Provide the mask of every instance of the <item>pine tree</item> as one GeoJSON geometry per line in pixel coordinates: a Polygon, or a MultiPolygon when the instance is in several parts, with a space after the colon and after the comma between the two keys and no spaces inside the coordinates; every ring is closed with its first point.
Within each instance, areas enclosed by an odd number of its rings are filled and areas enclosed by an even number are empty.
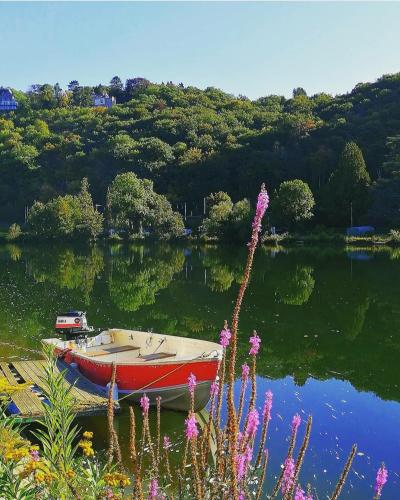
{"type": "Polygon", "coordinates": [[[366,213],[370,203],[370,187],[371,181],[363,156],[361,149],[353,142],[349,142],[345,146],[340,158],[337,169],[332,174],[325,191],[324,202],[325,200],[325,209],[332,219],[333,223],[342,226],[350,225],[351,221],[355,224],[359,223],[360,217],[366,213]]]}
{"type": "Polygon", "coordinates": [[[93,203],[92,197],[89,190],[88,178],[83,178],[81,184],[81,189],[76,198],[78,207],[78,223],[76,229],[79,233],[82,233],[90,239],[95,239],[101,232],[103,228],[103,217],[94,206],[93,203]]]}

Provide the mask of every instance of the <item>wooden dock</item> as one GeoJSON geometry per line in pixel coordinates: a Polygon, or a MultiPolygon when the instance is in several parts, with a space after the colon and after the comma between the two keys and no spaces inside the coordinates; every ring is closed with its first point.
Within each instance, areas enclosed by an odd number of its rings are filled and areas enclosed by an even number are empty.
{"type": "MultiPolygon", "coordinates": [[[[5,376],[10,385],[17,386],[26,382],[29,384],[25,389],[15,392],[11,398],[10,412],[22,420],[27,421],[31,421],[42,418],[44,414],[44,405],[46,401],[43,391],[45,384],[43,380],[45,360],[33,360],[31,361],[13,361],[0,363],[0,376],[5,376]]],[[[75,400],[75,405],[74,410],[77,416],[89,416],[93,415],[106,414],[108,401],[105,393],[84,377],[76,370],[72,368],[63,361],[57,360],[57,369],[60,373],[65,370],[64,375],[65,383],[73,387],[71,393],[75,400]]]]}

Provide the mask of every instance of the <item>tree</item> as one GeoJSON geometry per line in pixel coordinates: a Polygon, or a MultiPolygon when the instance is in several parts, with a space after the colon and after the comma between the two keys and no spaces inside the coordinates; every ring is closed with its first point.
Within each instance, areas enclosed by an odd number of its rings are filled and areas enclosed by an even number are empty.
{"type": "Polygon", "coordinates": [[[370,194],[369,189],[371,181],[363,156],[361,149],[353,142],[349,142],[345,146],[340,158],[337,169],[332,174],[323,194],[324,209],[328,218],[333,222],[339,225],[349,225],[351,222],[351,214],[356,224],[361,215],[365,214],[370,203],[370,194]]]}
{"type": "Polygon", "coordinates": [[[388,137],[386,143],[386,147],[388,151],[387,156],[386,154],[385,160],[382,166],[383,170],[386,175],[400,174],[400,134],[392,137],[388,137]]]}
{"type": "Polygon", "coordinates": [[[212,193],[207,197],[206,202],[207,217],[203,220],[202,231],[209,237],[215,237],[222,240],[224,239],[242,241],[249,237],[249,230],[252,214],[249,200],[245,199],[241,200],[234,204],[227,193],[221,191],[216,193],[212,193]]]}
{"type": "Polygon", "coordinates": [[[56,238],[60,236],[70,238],[75,237],[87,239],[94,239],[99,235],[102,230],[103,224],[103,217],[95,208],[89,190],[88,180],[84,178],[81,184],[81,189],[78,195],[74,196],[70,195],[62,196],[53,199],[46,203],[35,202],[29,212],[28,225],[33,234],[49,238],[56,238]]]}
{"type": "Polygon", "coordinates": [[[295,179],[281,183],[271,203],[271,208],[274,222],[292,227],[297,224],[309,219],[313,216],[312,210],[315,204],[314,198],[312,192],[307,183],[299,179],[295,179]]]}
{"type": "Polygon", "coordinates": [[[304,88],[300,87],[296,87],[298,88],[293,89],[293,98],[300,96],[307,96],[307,93],[304,88]]]}
{"type": "Polygon", "coordinates": [[[137,234],[142,235],[144,227],[151,229],[154,235],[167,238],[181,236],[184,228],[183,221],[181,215],[173,211],[171,205],[165,197],[154,192],[152,180],[138,178],[133,172],[126,173],[117,175],[110,187],[107,194],[107,214],[109,224],[119,230],[125,230],[131,235],[137,234]]]}
{"type": "Polygon", "coordinates": [[[114,90],[120,90],[120,92],[123,88],[123,83],[119,76],[114,76],[110,81],[110,88],[114,90]]]}
{"type": "Polygon", "coordinates": [[[102,214],[98,212],[93,203],[92,197],[89,191],[89,184],[87,178],[83,178],[81,184],[81,189],[76,198],[77,204],[77,218],[75,230],[76,234],[82,235],[87,239],[94,239],[102,232],[103,226],[103,218],[102,214]]]}
{"type": "Polygon", "coordinates": [[[123,94],[123,83],[121,79],[117,76],[115,76],[111,79],[109,87],[109,95],[115,97],[118,103],[121,101],[123,94]]]}
{"type": "Polygon", "coordinates": [[[72,80],[68,85],[68,89],[71,93],[72,92],[77,88],[79,88],[80,85],[78,81],[76,80],[72,80]]]}

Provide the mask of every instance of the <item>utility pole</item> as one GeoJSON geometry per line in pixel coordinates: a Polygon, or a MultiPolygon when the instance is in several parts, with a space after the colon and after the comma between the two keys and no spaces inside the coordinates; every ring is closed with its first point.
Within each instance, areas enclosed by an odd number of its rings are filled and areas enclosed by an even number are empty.
{"type": "Polygon", "coordinates": [[[186,222],[187,214],[187,205],[185,201],[184,206],[184,219],[186,222]]]}
{"type": "Polygon", "coordinates": [[[352,200],[350,203],[350,227],[353,227],[353,211],[352,200]]]}
{"type": "Polygon", "coordinates": [[[203,215],[206,215],[206,199],[204,196],[203,201],[203,215]]]}

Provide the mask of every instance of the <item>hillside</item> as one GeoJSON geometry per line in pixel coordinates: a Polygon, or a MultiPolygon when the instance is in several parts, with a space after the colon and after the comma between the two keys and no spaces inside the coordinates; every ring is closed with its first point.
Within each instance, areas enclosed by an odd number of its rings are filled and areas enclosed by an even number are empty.
{"type": "Polygon", "coordinates": [[[291,99],[273,95],[251,101],[244,96],[235,97],[215,88],[200,89],[171,84],[154,84],[139,78],[128,80],[125,85],[115,76],[109,86],[80,87],[78,82],[70,82],[70,90],[62,91],[59,86],[35,85],[27,92],[13,91],[19,103],[19,110],[0,117],[0,221],[22,221],[25,206],[30,206],[34,200],[46,201],[56,195],[76,192],[83,177],[88,177],[95,203],[104,205],[107,188],[117,173],[131,171],[154,181],[155,190],[166,195],[171,202],[187,202],[188,210],[201,213],[203,197],[214,191],[226,190],[234,200],[255,195],[263,180],[272,191],[284,180],[298,178],[308,183],[317,201],[315,222],[324,223],[331,220],[321,209],[319,202],[346,142],[355,141],[361,149],[372,181],[382,178],[374,189],[373,207],[375,213],[380,213],[379,223],[389,226],[396,223],[396,207],[386,210],[387,192],[391,192],[392,200],[400,199],[399,182],[396,177],[400,162],[399,148],[400,122],[400,73],[384,76],[374,83],[358,84],[350,93],[333,97],[323,93],[308,97],[302,88],[295,89],[291,99]],[[91,106],[92,92],[109,94],[116,97],[118,104],[109,109],[91,106]]]}

